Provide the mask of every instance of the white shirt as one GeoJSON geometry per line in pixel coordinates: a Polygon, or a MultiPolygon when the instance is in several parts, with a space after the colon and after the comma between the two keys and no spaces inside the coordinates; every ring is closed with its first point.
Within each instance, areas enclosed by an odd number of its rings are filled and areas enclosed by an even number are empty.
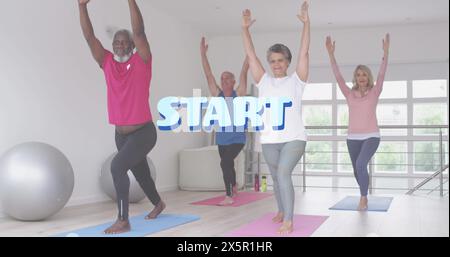
{"type": "Polygon", "coordinates": [[[371,138],[379,138],[381,137],[379,132],[375,132],[371,133],[352,133],[348,134],[347,139],[352,140],[365,140],[371,138]]]}
{"type": "Polygon", "coordinates": [[[285,122],[284,130],[274,130],[271,124],[270,111],[266,108],[263,114],[264,129],[260,133],[260,138],[261,144],[265,144],[284,143],[294,141],[296,140],[307,141],[307,136],[303,122],[301,105],[302,97],[306,83],[299,78],[295,71],[292,75],[281,78],[275,78],[265,73],[260,81],[256,86],[259,90],[259,97],[263,98],[268,97],[287,97],[291,99],[292,103],[292,107],[286,107],[285,122]]]}

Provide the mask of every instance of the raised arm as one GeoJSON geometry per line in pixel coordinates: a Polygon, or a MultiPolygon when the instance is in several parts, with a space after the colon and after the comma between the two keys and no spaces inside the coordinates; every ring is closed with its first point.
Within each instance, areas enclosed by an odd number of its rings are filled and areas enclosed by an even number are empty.
{"type": "Polygon", "coordinates": [[[249,66],[248,57],[246,57],[243,64],[240,75],[240,79],[238,88],[237,89],[237,95],[240,96],[246,96],[247,92],[247,88],[248,74],[249,66]]]}
{"type": "Polygon", "coordinates": [[[90,48],[92,54],[94,58],[101,68],[105,55],[105,50],[100,41],[96,38],[93,27],[91,21],[89,17],[87,6],[90,0],[78,0],[80,16],[80,22],[83,34],[90,48]]]}
{"type": "Polygon", "coordinates": [[[310,36],[310,22],[309,15],[308,11],[309,7],[308,1],[305,1],[302,5],[300,12],[297,16],[304,25],[302,34],[300,52],[296,71],[299,77],[302,81],[307,82],[309,73],[309,58],[310,36]]]}
{"type": "Polygon", "coordinates": [[[246,9],[248,10],[243,11],[242,26],[242,33],[245,51],[248,58],[249,66],[253,77],[255,82],[259,83],[265,73],[265,71],[260,61],[257,56],[251,36],[250,32],[249,30],[251,26],[256,20],[252,20],[251,14],[250,10],[246,9]]]}
{"type": "Polygon", "coordinates": [[[345,81],[340,71],[334,54],[335,52],[335,41],[332,41],[330,36],[328,36],[326,40],[326,48],[327,48],[330,59],[331,65],[339,87],[344,96],[346,97],[351,93],[351,89],[347,86],[345,81]]]}
{"type": "Polygon", "coordinates": [[[210,65],[207,56],[208,46],[204,37],[203,37],[201,41],[200,48],[203,69],[207,80],[209,89],[211,94],[213,97],[217,97],[221,91],[217,84],[210,65]]]}
{"type": "Polygon", "coordinates": [[[377,79],[375,90],[377,90],[378,94],[381,94],[383,87],[383,85],[387,68],[388,62],[389,53],[390,43],[390,34],[386,34],[386,35],[382,42],[384,52],[382,62],[377,79]]]}
{"type": "Polygon", "coordinates": [[[138,52],[139,56],[146,62],[151,58],[151,53],[150,46],[145,33],[145,28],[143,18],[138,6],[135,0],[128,0],[130,11],[133,36],[133,40],[138,52]]]}

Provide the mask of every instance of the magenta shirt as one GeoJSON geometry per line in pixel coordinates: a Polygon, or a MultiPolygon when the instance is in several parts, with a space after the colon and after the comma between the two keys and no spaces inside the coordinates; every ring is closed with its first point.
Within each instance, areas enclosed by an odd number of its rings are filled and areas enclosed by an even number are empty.
{"type": "Polygon", "coordinates": [[[376,109],[379,97],[382,91],[387,65],[387,61],[384,57],[375,86],[371,89],[369,91],[366,96],[360,97],[359,93],[349,88],[346,84],[336,64],[331,65],[336,76],[339,87],[346,99],[349,111],[349,117],[348,134],[372,133],[379,132],[378,122],[377,120],[376,109]]]}
{"type": "Polygon", "coordinates": [[[151,110],[149,104],[149,92],[152,75],[152,61],[151,57],[147,63],[135,52],[126,63],[120,63],[114,60],[112,52],[106,51],[104,61],[102,67],[105,76],[107,87],[107,100],[109,119],[109,123],[120,126],[144,124],[152,120],[151,110]]]}

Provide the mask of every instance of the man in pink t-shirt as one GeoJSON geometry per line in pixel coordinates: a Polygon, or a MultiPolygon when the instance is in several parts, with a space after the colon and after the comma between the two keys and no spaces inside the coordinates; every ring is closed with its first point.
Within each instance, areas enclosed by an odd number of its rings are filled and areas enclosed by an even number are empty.
{"type": "Polygon", "coordinates": [[[107,88],[107,94],[109,122],[116,127],[115,140],[118,151],[111,164],[111,171],[117,195],[118,217],[116,222],[103,232],[107,234],[116,234],[130,231],[131,227],[128,219],[129,197],[129,191],[130,183],[127,172],[131,170],[136,179],[149,199],[155,207],[146,217],[146,219],[154,219],[164,210],[165,206],[156,189],[154,181],[151,176],[147,158],[148,153],[152,150],[156,143],[157,137],[157,132],[153,122],[149,102],[149,92],[152,73],[152,56],[149,43],[145,33],[143,18],[135,0],[128,0],[131,15],[132,33],[127,30],[119,30],[114,36],[113,45],[113,53],[105,49],[95,35],[88,13],[87,6],[90,0],[79,0],[80,20],[84,36],[90,48],[94,58],[104,72],[107,88]]]}

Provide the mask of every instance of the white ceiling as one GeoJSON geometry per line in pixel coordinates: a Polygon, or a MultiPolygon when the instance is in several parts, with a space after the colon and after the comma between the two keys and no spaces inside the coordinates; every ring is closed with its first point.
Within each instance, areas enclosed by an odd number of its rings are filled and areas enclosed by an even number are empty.
{"type": "MultiPolygon", "coordinates": [[[[241,15],[242,10],[246,8],[251,9],[256,20],[253,30],[259,32],[291,31],[299,28],[299,22],[296,15],[303,0],[294,0],[152,0],[147,3],[193,26],[206,34],[218,35],[239,33],[240,29],[241,15]]],[[[449,22],[449,0],[310,0],[310,15],[313,27],[325,28],[358,27],[407,24],[449,22]]]]}

